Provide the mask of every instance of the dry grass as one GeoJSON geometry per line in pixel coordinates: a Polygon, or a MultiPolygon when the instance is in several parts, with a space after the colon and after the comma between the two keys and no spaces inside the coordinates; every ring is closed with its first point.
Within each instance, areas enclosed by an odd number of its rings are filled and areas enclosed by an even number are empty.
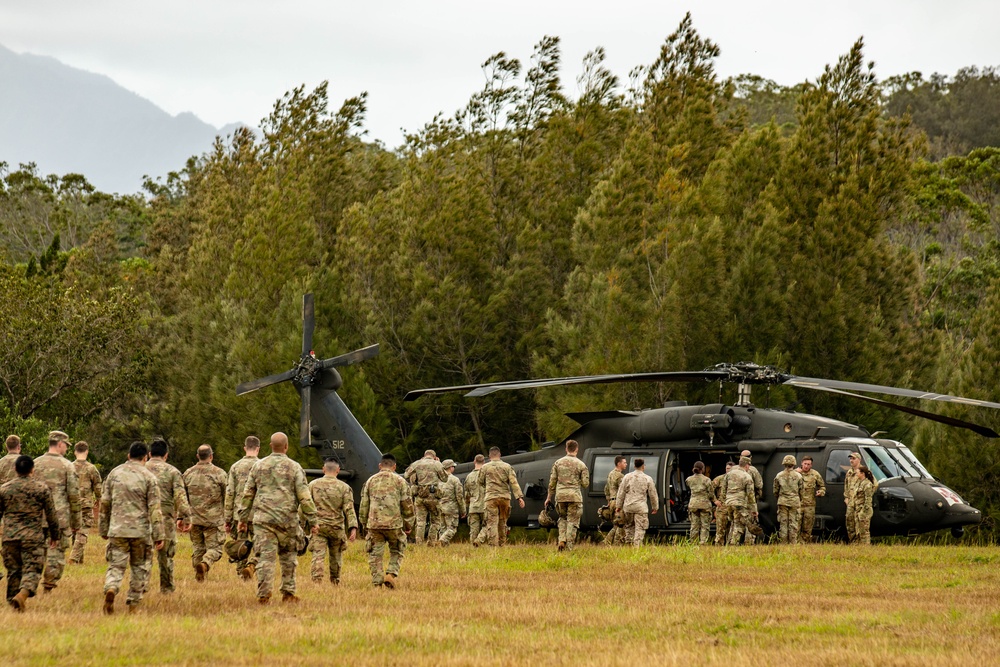
{"type": "Polygon", "coordinates": [[[238,581],[230,565],[214,567],[205,585],[194,582],[188,539],[182,538],[178,563],[179,589],[172,597],[159,594],[155,582],[138,615],[102,616],[103,543],[99,538],[88,544],[87,565],[71,568],[53,595],[34,597],[25,615],[0,610],[0,659],[4,665],[325,664],[346,659],[350,664],[465,665],[689,664],[794,665],[961,665],[994,663],[1000,650],[1000,553],[996,548],[884,546],[854,548],[838,545],[725,549],[651,545],[638,550],[581,546],[569,555],[557,554],[550,545],[523,544],[496,551],[457,544],[448,549],[409,548],[397,591],[371,589],[360,541],[349,549],[340,588],[309,582],[307,556],[299,563],[299,605],[257,606],[252,585],[238,581]]]}

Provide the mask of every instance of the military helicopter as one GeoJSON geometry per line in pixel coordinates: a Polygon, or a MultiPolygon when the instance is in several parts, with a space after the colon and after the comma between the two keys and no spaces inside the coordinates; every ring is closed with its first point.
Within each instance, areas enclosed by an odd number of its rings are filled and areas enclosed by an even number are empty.
{"type": "MultiPolygon", "coordinates": [[[[513,467],[526,498],[524,510],[513,506],[509,524],[537,528],[553,462],[564,454],[565,439],[575,439],[580,445],[579,457],[590,469],[591,485],[585,492],[581,529],[594,530],[603,524],[597,512],[605,502],[604,487],[617,455],[624,455],[631,469],[635,458],[646,459],[646,473],[655,480],[661,498],[660,511],[650,518],[650,532],[687,533],[690,526],[687,516],[688,491],[685,481],[696,461],[702,461],[710,477],[725,472],[726,461],[737,461],[740,452],[747,449],[764,480],[764,492],[758,503],[761,527],[769,533],[777,529],[776,507],[771,485],[785,455],[793,454],[799,462],[808,454],[826,482],[826,496],[817,498],[816,534],[842,534],[845,522],[844,481],[850,452],[859,452],[879,484],[873,502],[872,535],[910,535],[950,528],[954,537],[961,537],[965,526],[980,523],[982,513],[964,502],[959,495],[934,478],[904,444],[869,432],[863,427],[821,416],[755,406],[751,401],[752,385],[785,385],[847,396],[995,438],[999,435],[987,427],[855,393],[859,391],[1000,409],[997,403],[891,387],[797,376],[783,373],[773,367],[746,363],[721,364],[702,371],[599,375],[503,382],[423,389],[408,392],[406,401],[430,394],[464,391],[468,397],[486,396],[494,392],[559,386],[629,382],[720,382],[720,399],[723,384],[736,383],[738,396],[733,404],[688,405],[685,401],[672,401],[659,408],[634,411],[617,410],[567,414],[580,425],[560,443],[549,443],[540,450],[503,457],[513,467]]],[[[471,463],[458,466],[455,475],[464,476],[472,469],[471,463]]]]}
{"type": "MultiPolygon", "coordinates": [[[[349,366],[374,357],[380,352],[377,344],[327,359],[319,360],[313,349],[313,336],[315,325],[315,311],[313,294],[305,294],[303,298],[303,334],[301,355],[290,370],[241,384],[236,387],[236,395],[242,395],[272,385],[290,381],[299,393],[301,402],[299,435],[301,448],[316,448],[324,461],[332,457],[341,463],[339,477],[351,486],[356,502],[360,501],[361,488],[366,480],[377,471],[382,454],[337,393],[344,382],[337,368],[349,366]]],[[[308,476],[322,476],[322,470],[306,470],[308,476]]]]}

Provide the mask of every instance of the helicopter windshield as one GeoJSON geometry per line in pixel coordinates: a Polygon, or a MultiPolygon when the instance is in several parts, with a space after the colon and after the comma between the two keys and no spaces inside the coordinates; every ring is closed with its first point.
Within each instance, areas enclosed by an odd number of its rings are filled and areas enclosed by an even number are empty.
{"type": "Polygon", "coordinates": [[[900,476],[900,471],[898,465],[890,456],[884,447],[875,446],[863,447],[867,456],[866,461],[875,479],[880,481],[888,478],[900,476]]]}
{"type": "Polygon", "coordinates": [[[897,443],[897,449],[895,450],[896,458],[908,463],[911,468],[915,470],[913,476],[919,476],[931,479],[935,479],[904,444],[897,443]]]}

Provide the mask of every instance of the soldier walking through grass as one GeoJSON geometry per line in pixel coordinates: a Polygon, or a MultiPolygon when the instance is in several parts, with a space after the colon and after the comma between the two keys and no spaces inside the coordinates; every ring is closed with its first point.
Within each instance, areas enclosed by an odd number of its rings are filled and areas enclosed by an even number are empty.
{"type": "Polygon", "coordinates": [[[5,441],[5,447],[6,453],[0,460],[0,485],[4,484],[17,476],[14,468],[16,460],[21,454],[21,441],[18,435],[8,435],[5,441]]]}
{"type": "Polygon", "coordinates": [[[622,509],[616,503],[617,495],[621,482],[624,477],[624,471],[627,467],[627,460],[625,456],[619,455],[614,458],[614,466],[608,475],[604,490],[606,501],[612,516],[612,527],[602,543],[607,546],[621,545],[625,543],[624,515],[622,509]]]}
{"type": "Polygon", "coordinates": [[[362,490],[359,519],[366,530],[366,549],[373,586],[394,589],[405,553],[407,536],[413,529],[415,517],[412,497],[404,479],[395,473],[396,461],[392,455],[386,454],[381,459],[378,472],[367,480],[362,490]],[[387,545],[389,549],[388,566],[384,565],[383,555],[387,545]]]}
{"type": "Polygon", "coordinates": [[[324,462],[323,470],[324,476],[309,483],[309,489],[317,511],[318,531],[310,544],[312,554],[310,574],[313,582],[321,583],[324,573],[324,559],[329,558],[328,568],[330,581],[335,585],[339,585],[344,553],[349,542],[355,542],[358,530],[358,523],[353,500],[353,494],[349,486],[337,478],[341,466],[337,460],[331,459],[324,462]]]}
{"type": "Polygon", "coordinates": [[[187,494],[182,475],[178,469],[167,462],[169,451],[168,443],[160,438],[150,443],[150,458],[144,466],[156,477],[160,498],[160,505],[164,528],[164,547],[156,552],[159,572],[160,593],[171,593],[175,591],[174,570],[174,559],[177,547],[177,531],[186,532],[192,527],[189,522],[190,512],[187,494]]]}
{"type": "Polygon", "coordinates": [[[255,545],[258,561],[256,570],[257,582],[257,601],[262,604],[268,604],[271,597],[276,568],[280,561],[282,602],[295,602],[297,557],[304,538],[299,527],[301,517],[305,523],[305,529],[315,536],[318,532],[317,513],[302,467],[287,456],[288,440],[284,433],[276,432],[270,438],[271,454],[258,462],[250,471],[238,513],[240,533],[246,531],[250,522],[254,523],[255,545]]]}
{"type": "Polygon", "coordinates": [[[489,460],[480,471],[477,482],[484,491],[486,510],[486,525],[473,546],[478,546],[487,542],[492,546],[505,546],[507,539],[507,523],[510,513],[510,500],[512,492],[520,507],[524,508],[523,494],[517,481],[515,472],[510,465],[502,461],[500,449],[494,446],[489,449],[489,460]]]}
{"type": "Polygon", "coordinates": [[[424,542],[426,532],[429,546],[436,545],[440,527],[438,486],[447,480],[447,475],[433,450],[426,450],[423,457],[412,463],[406,471],[405,477],[411,486],[416,514],[416,530],[415,541],[418,545],[424,542]]]}
{"type": "Polygon", "coordinates": [[[625,517],[626,543],[636,547],[641,546],[647,529],[649,525],[649,515],[657,512],[659,508],[658,496],[653,479],[644,473],[645,461],[641,458],[636,458],[633,463],[634,469],[631,473],[625,475],[620,486],[616,500],[616,506],[622,507],[625,517]]]}
{"type": "Polygon", "coordinates": [[[474,469],[466,478],[464,485],[467,510],[467,518],[470,531],[469,539],[470,543],[475,543],[484,525],[485,515],[485,488],[478,485],[478,477],[485,462],[485,457],[481,454],[477,454],[474,458],[474,469]]]}
{"type": "MultiPolygon", "coordinates": [[[[243,495],[250,471],[259,460],[260,439],[252,435],[245,439],[244,448],[245,456],[232,465],[227,476],[224,511],[224,530],[230,539],[237,541],[253,541],[253,527],[252,522],[247,524],[247,531],[244,535],[237,531],[238,521],[234,519],[234,514],[243,495]]],[[[254,577],[257,562],[255,549],[250,551],[245,558],[236,561],[236,572],[241,578],[248,580],[254,577]]]]}
{"type": "Polygon", "coordinates": [[[2,559],[8,575],[6,600],[17,612],[24,612],[28,598],[34,596],[43,571],[46,554],[46,529],[49,546],[53,548],[58,544],[61,530],[51,492],[46,484],[32,478],[35,463],[30,457],[18,455],[13,466],[15,478],[0,486],[0,520],[2,524],[2,559]]]}
{"type": "Polygon", "coordinates": [[[743,537],[745,544],[752,544],[748,539],[751,522],[757,516],[756,505],[756,497],[754,493],[754,481],[748,471],[751,465],[750,458],[741,455],[738,466],[734,467],[727,473],[724,485],[726,492],[726,504],[728,516],[731,527],[728,545],[738,545],[743,537]]]}
{"type": "Polygon", "coordinates": [[[183,473],[183,479],[187,492],[191,515],[192,565],[195,571],[196,581],[202,582],[213,565],[221,559],[225,540],[223,532],[224,518],[224,508],[227,480],[226,472],[213,464],[213,450],[208,444],[202,444],[197,451],[198,462],[183,473]]]}
{"type": "Polygon", "coordinates": [[[690,523],[689,540],[699,540],[699,544],[705,544],[710,540],[711,521],[714,493],[714,488],[711,479],[704,475],[705,466],[702,461],[696,461],[693,467],[693,475],[686,479],[686,484],[690,492],[688,507],[688,515],[690,523]]]}
{"type": "Polygon", "coordinates": [[[35,469],[34,476],[48,485],[52,495],[60,525],[60,539],[56,547],[50,547],[47,552],[42,584],[44,593],[50,593],[57,585],[64,571],[66,562],[66,552],[70,549],[71,538],[81,527],[82,523],[80,497],[77,476],[73,464],[65,458],[69,440],[66,433],[59,431],[51,431],[48,437],[49,448],[47,453],[35,459],[35,469]]]}
{"type": "Polygon", "coordinates": [[[582,513],[583,503],[582,489],[590,486],[589,472],[586,465],[577,458],[579,444],[574,440],[567,440],[565,447],[566,455],[555,462],[551,470],[547,496],[545,502],[546,507],[554,498],[559,517],[558,528],[558,550],[572,549],[576,538],[582,513]]]}
{"type": "Polygon", "coordinates": [[[461,481],[453,474],[455,466],[454,460],[448,459],[441,463],[447,475],[447,481],[440,485],[438,490],[441,527],[438,539],[441,546],[448,546],[457,532],[460,519],[466,515],[465,493],[461,481]]]}
{"type": "Polygon", "coordinates": [[[146,592],[152,567],[153,552],[164,547],[164,533],[159,490],[155,475],[145,468],[144,464],[148,451],[145,443],[135,442],[130,446],[127,462],[113,469],[105,481],[100,509],[99,530],[102,537],[108,541],[106,556],[108,564],[104,587],[104,612],[112,615],[116,596],[121,588],[126,566],[130,566],[130,585],[126,602],[129,613],[136,610],[146,592]]]}
{"type": "Polygon", "coordinates": [[[83,564],[85,550],[90,530],[94,527],[101,498],[102,479],[99,472],[95,466],[87,461],[89,450],[88,442],[80,441],[74,447],[75,459],[74,466],[77,476],[81,507],[81,529],[74,535],[72,548],[69,559],[69,564],[83,564]]]}

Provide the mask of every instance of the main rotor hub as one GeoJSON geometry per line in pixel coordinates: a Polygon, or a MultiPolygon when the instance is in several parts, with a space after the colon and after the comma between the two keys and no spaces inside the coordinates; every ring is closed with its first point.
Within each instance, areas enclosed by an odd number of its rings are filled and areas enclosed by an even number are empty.
{"type": "Polygon", "coordinates": [[[315,357],[312,353],[302,355],[295,369],[295,374],[292,380],[296,385],[301,387],[314,385],[318,379],[322,368],[322,362],[315,357]]]}
{"type": "Polygon", "coordinates": [[[727,377],[719,381],[730,382],[735,382],[741,385],[763,384],[772,385],[781,384],[787,381],[791,376],[772,366],[764,366],[751,362],[740,362],[733,364],[718,364],[704,370],[726,373],[727,377]]]}

